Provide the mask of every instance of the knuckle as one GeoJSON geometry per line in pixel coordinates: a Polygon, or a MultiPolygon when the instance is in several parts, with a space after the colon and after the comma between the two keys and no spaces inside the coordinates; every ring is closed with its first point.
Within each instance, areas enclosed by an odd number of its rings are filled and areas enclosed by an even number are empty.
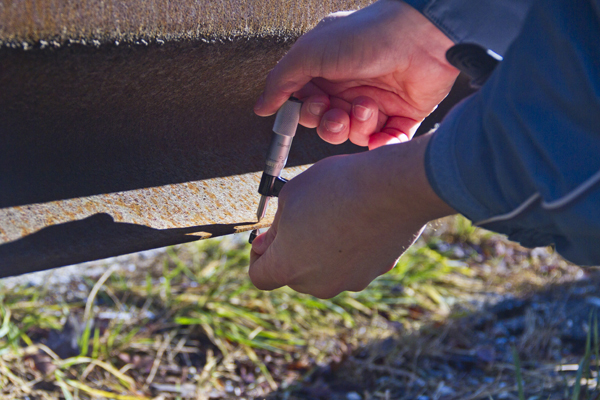
{"type": "Polygon", "coordinates": [[[278,210],[284,210],[285,204],[289,198],[290,186],[291,181],[290,179],[283,187],[280,192],[278,196],[278,210]]]}
{"type": "Polygon", "coordinates": [[[257,270],[251,266],[248,273],[250,280],[252,283],[256,288],[261,290],[265,290],[265,287],[260,283],[262,282],[259,276],[257,276],[257,270]]]}
{"type": "Polygon", "coordinates": [[[315,287],[309,286],[309,287],[302,285],[289,285],[291,289],[300,293],[307,294],[315,297],[321,299],[330,299],[334,297],[341,292],[332,291],[329,287],[322,288],[324,287],[315,287]]]}
{"type": "Polygon", "coordinates": [[[336,145],[344,143],[349,137],[349,133],[347,129],[345,132],[337,133],[332,133],[321,128],[321,124],[317,130],[317,132],[323,141],[336,145]]]}
{"type": "Polygon", "coordinates": [[[252,283],[260,290],[271,290],[283,286],[287,284],[287,273],[279,262],[273,250],[273,246],[272,245],[267,248],[266,252],[251,264],[248,273],[249,277],[252,283]]]}
{"type": "Polygon", "coordinates": [[[271,280],[277,284],[283,286],[288,284],[288,277],[289,275],[283,263],[278,262],[278,257],[276,257],[273,246],[269,246],[268,250],[270,263],[268,265],[266,272],[271,280]]]}
{"type": "Polygon", "coordinates": [[[289,283],[288,274],[281,268],[277,266],[273,266],[275,267],[270,268],[268,272],[270,278],[274,283],[278,285],[278,287],[285,286],[289,283]]]}
{"type": "Polygon", "coordinates": [[[364,290],[368,287],[369,283],[357,283],[352,285],[346,290],[353,292],[360,292],[364,290]]]}
{"type": "Polygon", "coordinates": [[[339,291],[326,288],[325,289],[315,290],[313,294],[312,295],[320,299],[324,299],[325,300],[330,299],[336,296],[342,292],[343,290],[339,291]]]}
{"type": "Polygon", "coordinates": [[[353,13],[353,11],[337,11],[332,13],[331,13],[322,19],[320,23],[326,24],[330,22],[334,21],[337,19],[345,17],[353,13]]]}
{"type": "Polygon", "coordinates": [[[371,106],[376,105],[376,102],[371,98],[367,96],[359,96],[354,99],[353,104],[356,105],[371,106]]]}
{"type": "Polygon", "coordinates": [[[330,283],[329,285],[320,287],[315,290],[313,296],[323,299],[330,299],[338,295],[348,289],[345,286],[344,282],[339,282],[337,283],[330,283]]]}

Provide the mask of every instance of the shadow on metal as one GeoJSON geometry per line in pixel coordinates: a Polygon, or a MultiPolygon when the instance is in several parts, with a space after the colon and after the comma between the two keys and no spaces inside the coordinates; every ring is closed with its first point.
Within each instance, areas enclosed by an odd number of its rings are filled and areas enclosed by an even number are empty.
{"type": "Polygon", "coordinates": [[[25,273],[96,259],[106,258],[127,253],[193,241],[212,236],[218,236],[238,232],[241,227],[254,226],[255,222],[245,222],[234,224],[216,224],[168,229],[155,229],[141,225],[116,222],[110,214],[100,213],[81,220],[68,222],[47,227],[13,242],[0,245],[0,259],[2,263],[0,270],[0,278],[25,273]]]}
{"type": "MultiPolygon", "coordinates": [[[[283,54],[289,43],[278,43],[276,39],[240,40],[223,43],[183,42],[146,46],[104,46],[97,49],[78,45],[67,48],[23,51],[5,48],[0,51],[0,88],[0,188],[0,208],[144,188],[241,174],[262,169],[273,119],[258,118],[251,109],[268,71],[283,54]]],[[[323,144],[313,132],[298,134],[289,166],[309,164],[329,155],[358,151],[351,145],[337,147],[323,144]]]]}

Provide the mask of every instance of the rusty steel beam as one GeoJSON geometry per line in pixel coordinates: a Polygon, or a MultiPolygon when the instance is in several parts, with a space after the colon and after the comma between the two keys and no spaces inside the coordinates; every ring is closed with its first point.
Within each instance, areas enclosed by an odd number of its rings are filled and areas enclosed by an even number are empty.
{"type": "Polygon", "coordinates": [[[134,43],[139,42],[167,42],[181,40],[226,40],[231,37],[259,37],[263,36],[296,37],[313,26],[329,13],[341,10],[355,10],[369,5],[374,0],[197,0],[193,1],[179,0],[107,0],[99,1],[77,0],[30,0],[24,1],[0,0],[0,45],[7,42],[10,46],[31,48],[39,45],[54,47],[73,42],[84,43],[95,46],[114,41],[134,43]]]}
{"type": "MultiPolygon", "coordinates": [[[[257,189],[260,173],[248,173],[239,175],[112,193],[0,209],[0,218],[2,222],[0,248],[0,277],[7,276],[159,247],[265,227],[271,223],[276,208],[271,207],[265,219],[256,225],[257,189]]],[[[285,171],[288,179],[299,173],[306,167],[292,167],[285,171]]]]}
{"type": "MultiPolygon", "coordinates": [[[[253,229],[258,198],[257,187],[271,133],[272,119],[255,117],[251,106],[261,90],[266,74],[291,45],[294,38],[262,35],[223,40],[156,41],[152,43],[126,44],[104,43],[98,47],[73,43],[28,50],[4,46],[0,51],[0,277],[8,276],[210,237],[253,229]]],[[[363,150],[349,144],[334,146],[322,142],[312,130],[301,129],[294,140],[286,174],[290,178],[320,158],[363,150]]],[[[422,127],[425,131],[454,103],[469,91],[463,83],[422,127]]],[[[260,226],[267,226],[274,215],[274,206],[260,226]]]]}
{"type": "MultiPolygon", "coordinates": [[[[256,174],[262,170],[271,133],[272,119],[259,118],[252,113],[252,105],[268,72],[290,44],[269,38],[219,43],[183,42],[146,46],[106,46],[98,49],[81,46],[40,51],[0,50],[0,189],[0,276],[7,276],[235,232],[252,228],[258,199],[256,174]]],[[[288,165],[294,167],[309,164],[329,155],[358,151],[351,146],[336,147],[323,144],[313,132],[301,131],[297,136],[288,165]]]]}

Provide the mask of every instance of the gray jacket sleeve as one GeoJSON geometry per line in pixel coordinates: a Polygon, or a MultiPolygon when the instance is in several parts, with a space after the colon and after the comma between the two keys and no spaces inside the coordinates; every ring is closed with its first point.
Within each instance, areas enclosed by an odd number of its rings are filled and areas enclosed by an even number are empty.
{"type": "Polygon", "coordinates": [[[549,0],[536,3],[531,9],[518,36],[509,48],[504,58],[482,89],[458,105],[444,120],[430,142],[425,160],[428,179],[438,195],[457,210],[484,227],[507,234],[510,238],[530,247],[555,244],[558,252],[571,261],[584,265],[600,265],[600,43],[600,0],[549,0]]]}
{"type": "Polygon", "coordinates": [[[524,19],[534,0],[403,0],[408,4],[418,10],[433,23],[452,40],[456,43],[476,43],[503,56],[510,44],[520,32],[524,19]]]}

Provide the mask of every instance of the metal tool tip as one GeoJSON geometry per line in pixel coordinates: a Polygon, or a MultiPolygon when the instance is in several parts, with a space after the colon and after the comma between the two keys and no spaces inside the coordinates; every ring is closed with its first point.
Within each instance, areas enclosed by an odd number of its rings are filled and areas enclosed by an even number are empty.
{"type": "Polygon", "coordinates": [[[252,244],[254,240],[258,235],[258,229],[251,231],[248,242],[251,244],[252,244]]]}
{"type": "Polygon", "coordinates": [[[265,215],[269,199],[269,197],[261,195],[258,207],[257,214],[256,214],[258,222],[260,222],[265,215]]]}

